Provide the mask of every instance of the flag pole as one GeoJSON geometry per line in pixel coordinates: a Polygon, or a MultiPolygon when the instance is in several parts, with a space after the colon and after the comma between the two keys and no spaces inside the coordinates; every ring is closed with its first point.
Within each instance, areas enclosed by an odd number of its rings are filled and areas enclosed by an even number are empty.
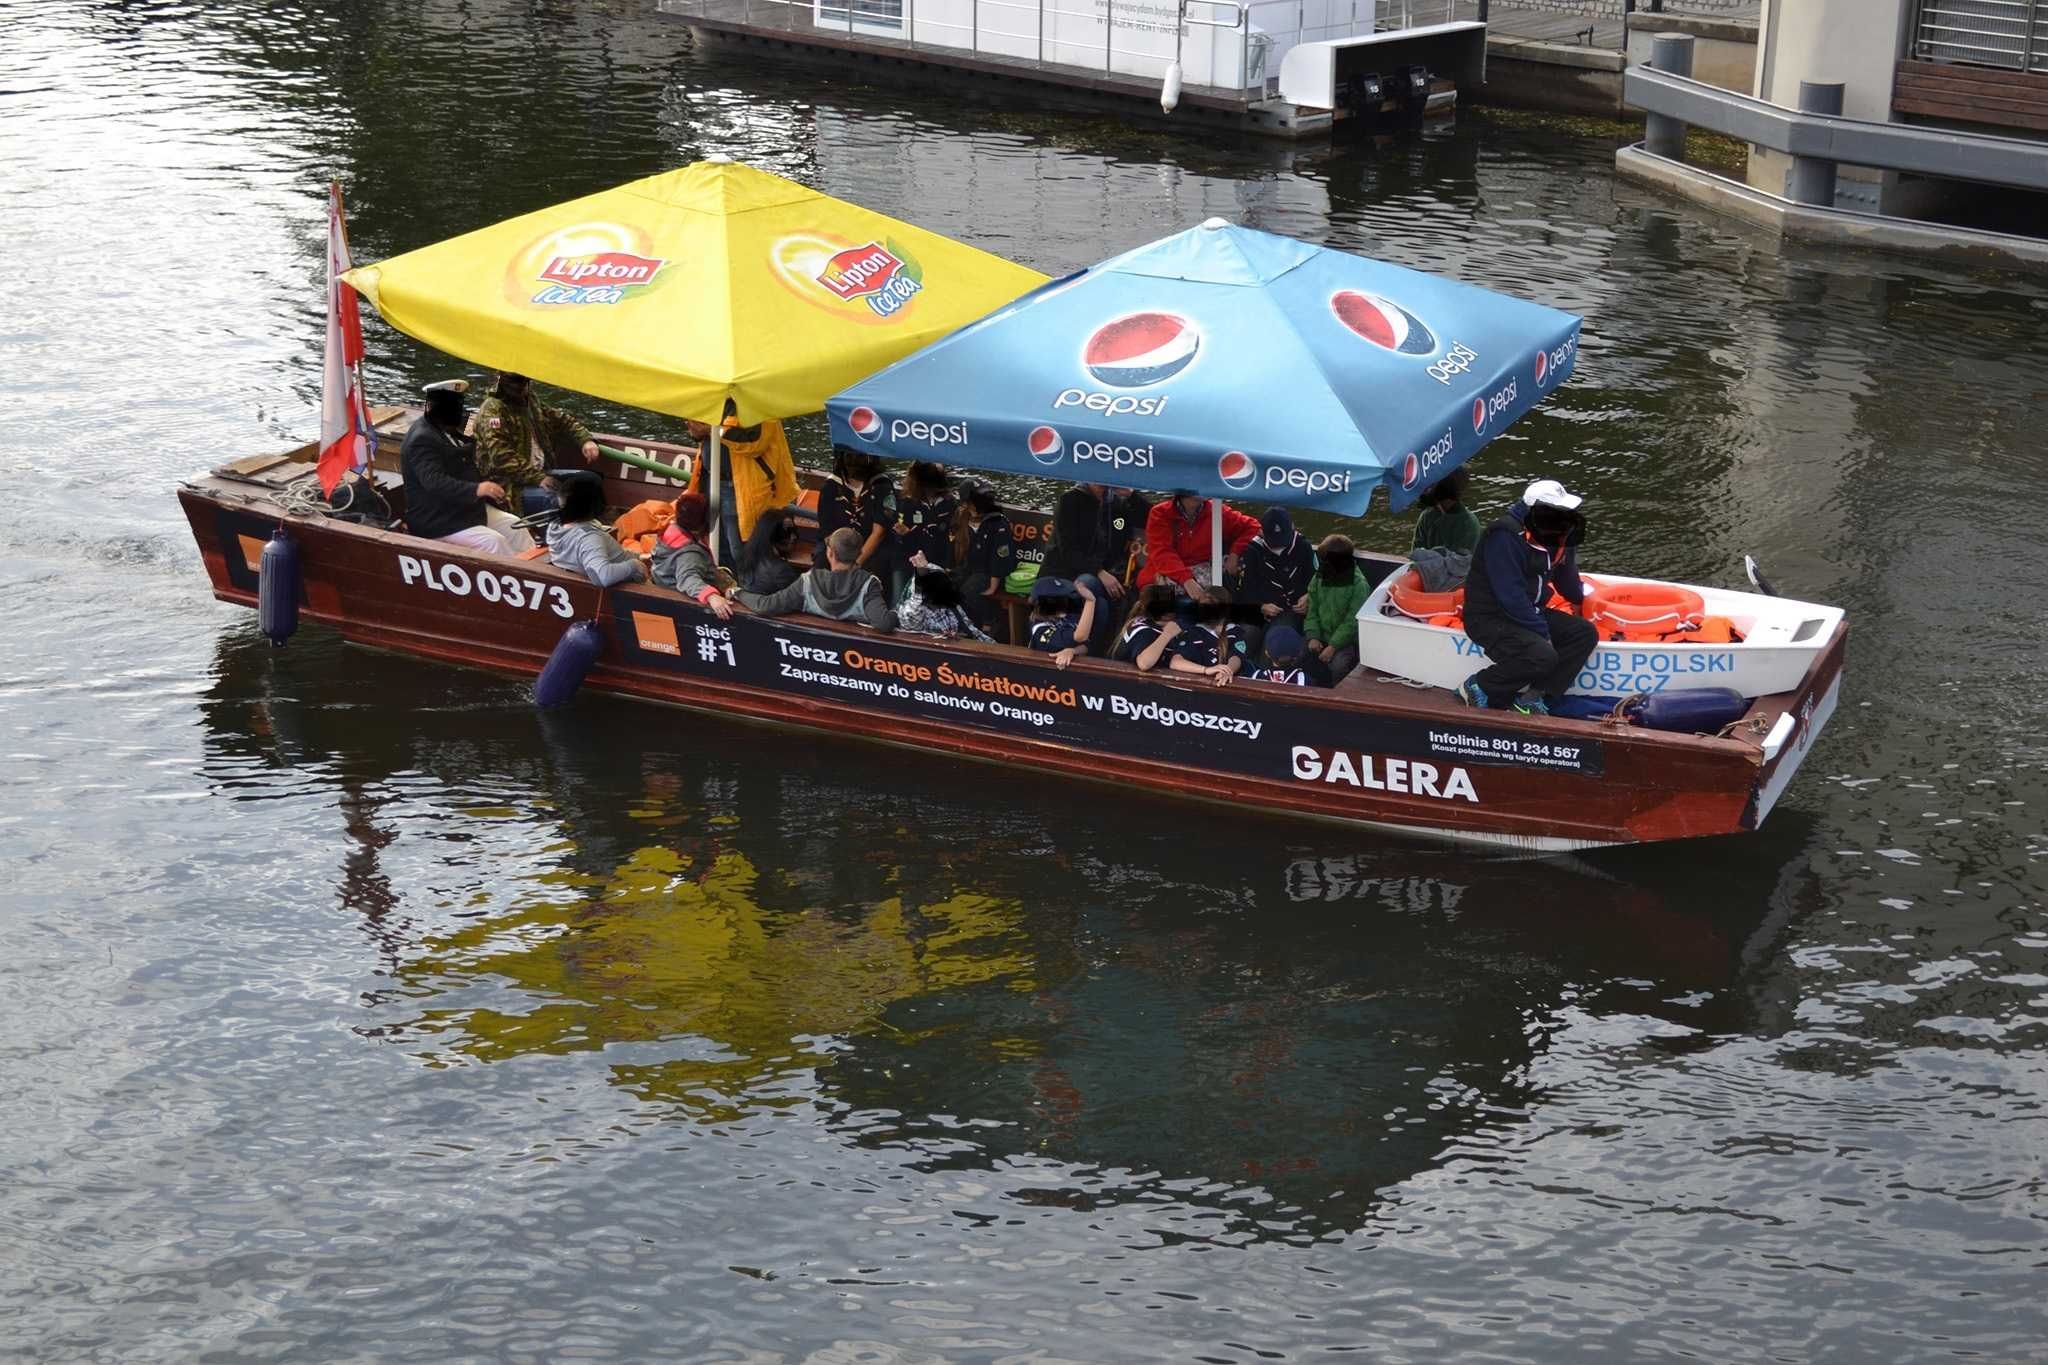
{"type": "MultiPolygon", "coordinates": [[[[345,362],[353,380],[354,402],[352,406],[351,420],[363,443],[364,466],[373,470],[376,451],[376,439],[367,404],[367,394],[362,380],[359,312],[355,334],[359,341],[354,355],[347,357],[345,362]]],[[[343,259],[353,266],[353,256],[348,239],[343,199],[338,180],[331,179],[329,188],[335,223],[340,237],[343,259]]],[[[342,283],[341,288],[353,289],[342,283]]]]}

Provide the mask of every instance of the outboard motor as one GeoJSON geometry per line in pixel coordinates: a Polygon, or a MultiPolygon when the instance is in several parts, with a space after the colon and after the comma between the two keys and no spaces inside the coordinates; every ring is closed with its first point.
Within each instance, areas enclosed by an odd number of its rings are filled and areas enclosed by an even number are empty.
{"type": "Polygon", "coordinates": [[[1402,121],[1407,124],[1419,124],[1424,118],[1429,98],[1432,79],[1427,66],[1414,63],[1397,69],[1392,89],[1388,93],[1399,105],[1402,121]]]}
{"type": "Polygon", "coordinates": [[[1363,126],[1377,125],[1385,98],[1385,85],[1379,72],[1363,72],[1354,76],[1339,89],[1338,98],[1349,119],[1363,126]]]}
{"type": "Polygon", "coordinates": [[[296,631],[302,585],[300,551],[281,525],[262,549],[258,567],[258,616],[260,629],[275,648],[282,648],[296,631]]]}

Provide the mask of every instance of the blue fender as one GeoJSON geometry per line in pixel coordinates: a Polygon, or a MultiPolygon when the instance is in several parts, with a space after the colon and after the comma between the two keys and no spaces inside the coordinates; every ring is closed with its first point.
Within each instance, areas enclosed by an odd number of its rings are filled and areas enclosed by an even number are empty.
{"type": "Polygon", "coordinates": [[[265,545],[259,558],[258,613],[260,629],[275,648],[282,648],[297,630],[302,584],[302,571],[299,548],[280,525],[265,545]]]}
{"type": "Polygon", "coordinates": [[[1729,688],[1702,688],[1637,695],[1625,704],[1625,711],[1632,722],[1656,730],[1714,734],[1746,714],[1751,703],[1739,693],[1729,688]]]}
{"type": "Polygon", "coordinates": [[[571,701],[602,652],[603,635],[595,621],[586,620],[573,623],[565,630],[536,681],[533,690],[534,701],[541,709],[564,705],[571,701]]]}

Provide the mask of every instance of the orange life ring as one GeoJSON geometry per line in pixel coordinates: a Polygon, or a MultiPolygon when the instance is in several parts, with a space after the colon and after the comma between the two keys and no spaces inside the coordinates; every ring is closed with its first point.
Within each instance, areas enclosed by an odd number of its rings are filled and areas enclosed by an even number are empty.
{"type": "Polygon", "coordinates": [[[1705,612],[1704,600],[1698,592],[1677,585],[1633,583],[1602,586],[1585,599],[1583,616],[1598,627],[1623,632],[1648,632],[1665,633],[1698,629],[1705,612]]]}
{"type": "Polygon", "coordinates": [[[1389,600],[1396,610],[1414,619],[1427,621],[1432,617],[1461,612],[1465,591],[1461,588],[1446,592],[1427,592],[1422,589],[1420,573],[1411,567],[1396,578],[1389,591],[1389,600]]]}

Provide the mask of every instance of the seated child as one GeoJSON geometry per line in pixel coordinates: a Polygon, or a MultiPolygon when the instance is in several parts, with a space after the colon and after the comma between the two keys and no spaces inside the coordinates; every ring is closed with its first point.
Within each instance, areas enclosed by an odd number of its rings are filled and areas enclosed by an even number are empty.
{"type": "Polygon", "coordinates": [[[912,558],[916,573],[898,611],[899,629],[906,632],[949,638],[960,636],[990,643],[991,637],[978,628],[964,609],[960,591],[947,570],[935,566],[921,554],[912,558]]]}
{"type": "Polygon", "coordinates": [[[1173,642],[1169,668],[1176,672],[1206,674],[1218,686],[1225,685],[1246,666],[1249,654],[1248,640],[1243,630],[1230,624],[1231,600],[1229,593],[1219,588],[1211,588],[1207,598],[1195,605],[1196,621],[1173,642]]]}
{"type": "Polygon", "coordinates": [[[1302,687],[1327,685],[1327,674],[1321,682],[1304,663],[1306,644],[1299,632],[1290,626],[1280,625],[1267,631],[1261,657],[1246,670],[1244,676],[1251,679],[1302,687]]]}
{"type": "Polygon", "coordinates": [[[1057,667],[1065,668],[1077,654],[1087,654],[1086,644],[1098,605],[1091,590],[1084,584],[1054,576],[1036,578],[1031,587],[1031,615],[1028,625],[1029,649],[1052,654],[1057,667]]]}
{"type": "Polygon", "coordinates": [[[1183,631],[1176,614],[1178,594],[1172,583],[1155,582],[1144,589],[1130,620],[1126,623],[1111,656],[1132,663],[1141,671],[1150,671],[1167,663],[1173,643],[1183,631]]]}

